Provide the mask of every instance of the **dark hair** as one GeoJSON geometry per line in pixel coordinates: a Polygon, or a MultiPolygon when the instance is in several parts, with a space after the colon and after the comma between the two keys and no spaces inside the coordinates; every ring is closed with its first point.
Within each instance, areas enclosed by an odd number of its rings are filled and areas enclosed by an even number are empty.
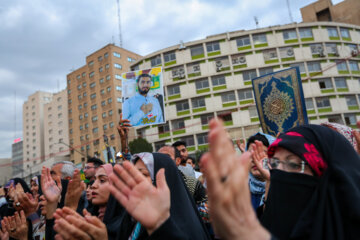
{"type": "Polygon", "coordinates": [[[187,159],[191,159],[193,165],[194,163],[196,166],[196,161],[193,157],[189,156],[188,155],[187,159]]]}
{"type": "Polygon", "coordinates": [[[181,158],[181,155],[179,150],[174,146],[173,146],[175,153],[174,159],[175,158],[174,160],[176,161],[177,158],[181,158]]]}
{"type": "Polygon", "coordinates": [[[176,148],[177,147],[183,145],[186,147],[187,146],[185,141],[177,141],[171,145],[176,148]]]}
{"type": "Polygon", "coordinates": [[[260,133],[258,133],[254,135],[249,138],[246,146],[247,150],[249,148],[250,144],[255,142],[255,140],[261,141],[262,142],[264,146],[269,147],[269,143],[266,137],[260,133]]]}
{"type": "Polygon", "coordinates": [[[93,163],[95,167],[96,168],[97,168],[102,165],[104,164],[103,161],[98,158],[94,157],[90,157],[92,158],[88,158],[87,163],[93,163]]]}
{"type": "Polygon", "coordinates": [[[148,78],[152,79],[151,75],[147,74],[148,73],[144,73],[140,75],[139,75],[136,80],[137,84],[139,82],[141,78],[150,77],[148,78]]]}

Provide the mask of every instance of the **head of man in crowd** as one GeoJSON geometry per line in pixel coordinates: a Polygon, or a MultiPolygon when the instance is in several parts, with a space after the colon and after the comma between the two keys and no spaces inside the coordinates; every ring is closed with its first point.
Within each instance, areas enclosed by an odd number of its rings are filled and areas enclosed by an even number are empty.
{"type": "Polygon", "coordinates": [[[85,178],[89,180],[94,180],[95,178],[96,169],[100,166],[104,164],[101,160],[95,157],[91,157],[93,158],[88,158],[87,162],[84,168],[84,170],[85,178]]]}
{"type": "Polygon", "coordinates": [[[58,177],[61,179],[69,180],[72,179],[74,170],[76,169],[75,165],[72,162],[68,161],[58,161],[60,162],[55,162],[51,167],[51,168],[50,172],[52,177],[54,180],[58,177]]]}
{"type": "Polygon", "coordinates": [[[174,147],[167,145],[166,145],[162,147],[157,151],[160,153],[162,153],[168,155],[171,159],[175,161],[175,156],[174,147]]]}
{"type": "Polygon", "coordinates": [[[151,87],[152,83],[152,77],[148,74],[144,74],[146,73],[139,75],[137,79],[138,90],[141,95],[146,97],[151,87]]]}
{"type": "Polygon", "coordinates": [[[172,146],[176,148],[180,153],[181,159],[181,165],[186,165],[186,162],[188,158],[188,152],[186,147],[186,143],[183,141],[176,141],[172,146]]]}
{"type": "Polygon", "coordinates": [[[196,164],[196,163],[195,159],[189,156],[187,159],[186,164],[190,164],[195,170],[196,164]]]}

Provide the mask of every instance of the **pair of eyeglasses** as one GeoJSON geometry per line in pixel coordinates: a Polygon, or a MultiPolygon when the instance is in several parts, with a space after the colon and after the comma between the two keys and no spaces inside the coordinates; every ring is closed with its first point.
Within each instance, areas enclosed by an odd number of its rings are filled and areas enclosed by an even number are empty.
{"type": "Polygon", "coordinates": [[[291,161],[282,161],[278,159],[274,158],[271,158],[267,160],[269,164],[272,169],[279,169],[281,164],[282,168],[281,169],[288,172],[295,172],[304,173],[305,167],[308,164],[304,161],[302,161],[299,163],[294,162],[290,160],[291,161]]]}
{"type": "Polygon", "coordinates": [[[93,166],[85,166],[84,169],[87,170],[92,168],[96,168],[93,166]]]}

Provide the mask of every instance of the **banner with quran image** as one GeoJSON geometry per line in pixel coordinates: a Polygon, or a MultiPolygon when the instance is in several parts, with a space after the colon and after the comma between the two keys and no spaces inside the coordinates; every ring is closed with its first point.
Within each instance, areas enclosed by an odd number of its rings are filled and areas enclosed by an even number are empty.
{"type": "Polygon", "coordinates": [[[263,132],[275,136],[278,132],[283,132],[293,127],[309,123],[308,120],[305,104],[302,86],[299,69],[298,66],[284,70],[271,73],[252,79],[252,82],[259,118],[263,132]]]}
{"type": "Polygon", "coordinates": [[[135,71],[121,74],[120,78],[122,81],[122,98],[123,106],[122,111],[123,115],[123,119],[129,119],[132,126],[140,126],[157,124],[161,124],[165,123],[164,100],[164,94],[162,72],[162,67],[154,67],[154,68],[135,71]]]}

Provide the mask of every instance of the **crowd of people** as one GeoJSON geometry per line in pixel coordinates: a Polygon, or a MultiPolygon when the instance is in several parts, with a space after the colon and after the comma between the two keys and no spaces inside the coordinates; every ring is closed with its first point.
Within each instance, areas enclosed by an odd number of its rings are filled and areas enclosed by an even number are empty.
{"type": "Polygon", "coordinates": [[[237,147],[243,153],[239,154],[221,120],[212,119],[209,124],[209,151],[203,154],[199,163],[189,156],[186,143],[181,141],[162,147],[156,152],[147,152],[132,154],[127,147],[127,135],[130,125],[129,120],[121,119],[117,128],[121,137],[123,161],[115,164],[105,164],[98,158],[89,158],[83,170],[87,181],[81,181],[80,172],[73,163],[65,161],[56,163],[50,168],[43,167],[41,175],[34,177],[29,184],[18,178],[11,179],[6,185],[0,188],[0,210],[1,224],[0,239],[39,239],[66,239],[122,239],[126,240],[141,239],[283,239],[358,239],[360,235],[360,207],[357,203],[360,199],[360,161],[359,156],[360,133],[340,124],[328,123],[320,125],[306,125],[295,127],[275,137],[260,133],[255,134],[245,141],[237,141],[237,147]],[[195,170],[197,163],[201,171],[195,170]]]}

